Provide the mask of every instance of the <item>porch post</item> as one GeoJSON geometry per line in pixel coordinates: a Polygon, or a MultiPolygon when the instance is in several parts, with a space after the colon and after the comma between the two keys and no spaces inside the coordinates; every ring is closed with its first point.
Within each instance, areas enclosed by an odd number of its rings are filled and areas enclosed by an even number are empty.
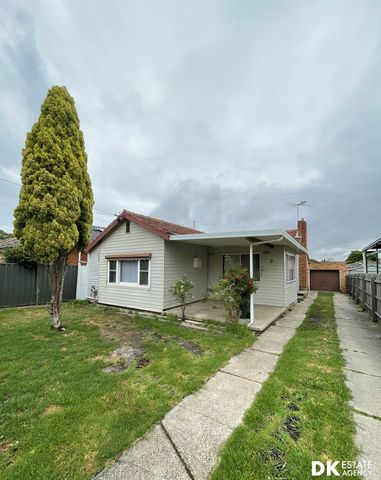
{"type": "Polygon", "coordinates": [[[366,256],[367,252],[365,251],[363,251],[363,273],[367,273],[367,254],[366,256]]]}
{"type": "MultiPolygon", "coordinates": [[[[250,276],[253,281],[254,278],[254,272],[253,253],[253,245],[254,244],[250,243],[249,263],[250,272],[250,276]]],[[[254,295],[255,294],[251,293],[250,298],[250,323],[254,322],[255,315],[254,310],[254,295]]]]}

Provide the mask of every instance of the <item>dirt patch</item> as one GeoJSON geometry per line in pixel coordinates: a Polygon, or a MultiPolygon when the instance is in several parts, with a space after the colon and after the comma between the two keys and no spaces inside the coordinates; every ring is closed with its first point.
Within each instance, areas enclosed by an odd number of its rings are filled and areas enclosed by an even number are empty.
{"type": "Polygon", "coordinates": [[[102,371],[105,373],[117,373],[121,372],[125,370],[130,366],[128,365],[118,364],[103,368],[102,371]]]}
{"type": "Polygon", "coordinates": [[[63,407],[56,405],[49,405],[45,410],[42,415],[45,416],[46,416],[61,412],[64,410],[63,407]]]}
{"type": "Polygon", "coordinates": [[[185,350],[191,353],[196,356],[202,356],[204,352],[204,351],[196,342],[190,341],[183,341],[179,343],[185,350]]]}
{"type": "Polygon", "coordinates": [[[140,347],[133,347],[129,345],[123,345],[112,352],[108,360],[114,364],[104,368],[101,370],[106,373],[116,373],[121,372],[125,370],[136,361],[136,368],[143,368],[149,364],[149,360],[144,356],[145,352],[144,348],[140,347]]]}
{"type": "Polygon", "coordinates": [[[309,322],[314,325],[317,326],[321,323],[321,318],[317,316],[312,316],[314,317],[309,317],[309,322]]]}
{"type": "Polygon", "coordinates": [[[289,410],[294,411],[299,411],[300,409],[301,408],[297,405],[293,403],[291,403],[287,406],[289,410]]]}
{"type": "Polygon", "coordinates": [[[284,454],[282,450],[275,446],[273,446],[267,451],[260,451],[259,453],[259,457],[263,463],[272,463],[277,471],[280,472],[283,470],[286,464],[283,457],[284,454]]]}
{"type": "Polygon", "coordinates": [[[299,416],[295,415],[291,415],[287,416],[284,422],[284,427],[287,432],[294,441],[298,441],[300,437],[301,433],[300,432],[300,423],[301,419],[299,416]]]}
{"type": "Polygon", "coordinates": [[[150,363],[150,360],[148,358],[142,357],[137,362],[136,368],[142,368],[146,366],[150,363]]]}
{"type": "Polygon", "coordinates": [[[111,353],[111,358],[119,360],[120,359],[124,361],[124,363],[130,364],[137,359],[141,357],[142,357],[145,352],[145,350],[141,347],[135,347],[127,345],[123,345],[115,350],[111,353]]]}

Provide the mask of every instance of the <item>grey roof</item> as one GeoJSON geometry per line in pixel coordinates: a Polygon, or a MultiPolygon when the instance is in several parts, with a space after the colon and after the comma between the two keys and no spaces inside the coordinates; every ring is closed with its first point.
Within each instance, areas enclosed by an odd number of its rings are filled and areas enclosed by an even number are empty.
{"type": "Polygon", "coordinates": [[[0,241],[0,250],[4,250],[7,248],[18,246],[20,245],[20,241],[15,237],[9,237],[9,238],[1,240],[0,241]]]}
{"type": "Polygon", "coordinates": [[[104,229],[104,227],[95,226],[93,225],[90,230],[90,241],[94,240],[104,229]]]}
{"type": "Polygon", "coordinates": [[[364,247],[362,251],[372,250],[377,249],[381,249],[381,238],[379,238],[379,239],[375,241],[368,245],[369,246],[364,247]]]}

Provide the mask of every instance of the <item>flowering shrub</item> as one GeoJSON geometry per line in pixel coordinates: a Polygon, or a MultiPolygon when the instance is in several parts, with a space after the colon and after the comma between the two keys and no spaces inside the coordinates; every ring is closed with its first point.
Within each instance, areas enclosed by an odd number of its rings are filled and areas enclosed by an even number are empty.
{"type": "Polygon", "coordinates": [[[241,266],[230,265],[215,285],[212,290],[213,297],[217,300],[223,302],[227,316],[227,321],[233,322],[237,322],[240,317],[240,313],[241,307],[245,301],[249,299],[250,295],[256,291],[256,287],[254,282],[246,268],[241,266]]]}
{"type": "Polygon", "coordinates": [[[187,300],[193,298],[190,292],[193,288],[193,284],[191,280],[190,281],[185,275],[183,278],[175,282],[170,286],[169,290],[172,295],[177,298],[180,303],[181,308],[182,312],[182,321],[186,320],[185,319],[185,312],[186,304],[187,300]]]}

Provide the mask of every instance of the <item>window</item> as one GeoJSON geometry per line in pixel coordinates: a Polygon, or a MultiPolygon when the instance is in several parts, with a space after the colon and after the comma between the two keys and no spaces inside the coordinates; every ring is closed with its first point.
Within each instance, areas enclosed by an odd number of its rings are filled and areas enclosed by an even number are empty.
{"type": "Polygon", "coordinates": [[[127,219],[125,224],[126,228],[126,234],[129,233],[130,233],[130,221],[128,220],[127,219]]]}
{"type": "Polygon", "coordinates": [[[295,255],[289,254],[287,252],[286,257],[287,279],[287,282],[295,281],[296,277],[296,259],[295,255]]]}
{"type": "Polygon", "coordinates": [[[149,261],[147,260],[140,260],[139,265],[140,263],[140,268],[139,281],[140,285],[148,285],[149,283],[149,261]]]}
{"type": "MultiPolygon", "coordinates": [[[[228,268],[229,264],[234,266],[237,265],[241,265],[245,267],[250,272],[250,258],[249,254],[224,254],[223,257],[223,272],[228,268]]],[[[260,253],[253,253],[253,276],[255,281],[260,281],[260,253]]]]}
{"type": "Polygon", "coordinates": [[[138,261],[133,261],[125,260],[127,261],[122,260],[124,261],[120,261],[120,282],[123,283],[137,283],[138,279],[138,261]]]}
{"type": "Polygon", "coordinates": [[[113,260],[111,261],[109,261],[109,283],[116,283],[117,273],[117,261],[113,260]]]}
{"type": "Polygon", "coordinates": [[[146,259],[128,259],[124,260],[109,260],[109,283],[135,286],[148,286],[149,284],[150,260],[146,259]]]}

